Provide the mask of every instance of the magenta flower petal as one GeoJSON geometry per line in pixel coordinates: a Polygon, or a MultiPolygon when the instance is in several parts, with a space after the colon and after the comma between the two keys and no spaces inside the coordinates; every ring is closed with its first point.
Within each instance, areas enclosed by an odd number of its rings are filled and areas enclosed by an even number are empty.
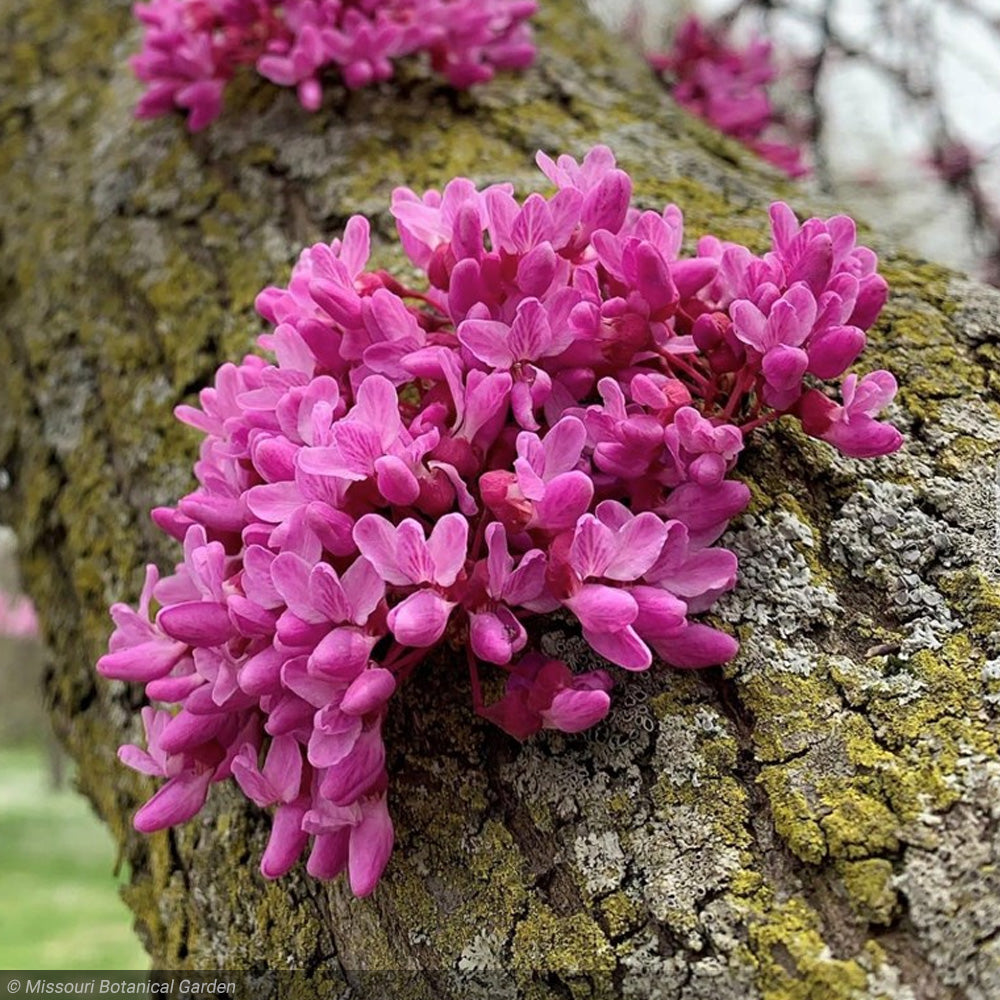
{"type": "Polygon", "coordinates": [[[549,708],[541,713],[546,728],[553,728],[569,733],[581,732],[597,724],[606,716],[610,706],[610,696],[603,690],[578,690],[566,689],[556,694],[549,708]]]}
{"type": "Polygon", "coordinates": [[[266,807],[278,800],[279,796],[271,784],[260,772],[257,765],[257,748],[250,744],[246,744],[234,758],[231,765],[233,776],[240,788],[248,798],[260,807],[266,807]]]}
{"type": "Polygon", "coordinates": [[[295,865],[308,843],[309,835],[301,829],[301,822],[307,806],[303,803],[290,803],[280,805],[273,816],[271,833],[261,861],[260,869],[265,878],[276,879],[287,873],[295,865]]]}
{"type": "Polygon", "coordinates": [[[722,534],[731,518],[744,509],[750,500],[750,491],[743,483],[728,481],[715,488],[707,488],[694,483],[681,485],[671,493],[660,511],[668,518],[677,518],[688,527],[692,546],[702,546],[710,544],[722,534]]]}
{"type": "Polygon", "coordinates": [[[648,669],[652,661],[650,649],[631,626],[619,631],[605,632],[584,628],[584,637],[594,650],[612,662],[628,670],[639,671],[648,669]]]}
{"type": "Polygon", "coordinates": [[[193,646],[210,646],[225,642],[235,635],[235,630],[226,606],[212,602],[200,602],[197,601],[174,605],[161,611],[157,617],[157,624],[168,635],[182,643],[193,646]]]}
{"type": "Polygon", "coordinates": [[[303,504],[303,496],[294,482],[281,482],[272,484],[255,486],[247,492],[247,505],[253,515],[268,523],[277,524],[287,521],[303,504]]]}
{"type": "Polygon", "coordinates": [[[575,525],[578,519],[589,507],[594,495],[594,485],[592,479],[583,472],[567,472],[557,476],[546,485],[544,498],[536,503],[533,520],[535,524],[547,531],[554,532],[565,530],[575,525]]]}
{"type": "Polygon", "coordinates": [[[845,389],[844,396],[845,406],[856,409],[869,415],[873,415],[881,410],[891,402],[897,391],[898,386],[895,378],[890,372],[880,370],[868,374],[856,383],[850,401],[848,397],[845,379],[845,389]]]}
{"type": "Polygon", "coordinates": [[[386,589],[384,581],[370,561],[360,557],[354,561],[343,574],[342,585],[352,611],[351,620],[358,625],[364,624],[384,598],[386,589]]]}
{"type": "Polygon", "coordinates": [[[545,437],[543,442],[544,458],[544,472],[546,479],[550,480],[576,468],[580,461],[582,451],[587,439],[586,429],[581,421],[574,417],[567,416],[557,422],[545,437]]]}
{"type": "Polygon", "coordinates": [[[153,776],[163,777],[163,771],[161,765],[148,753],[135,745],[124,745],[119,748],[117,756],[125,765],[141,773],[153,776]]]}
{"type": "Polygon", "coordinates": [[[204,805],[211,780],[211,771],[199,773],[191,771],[180,774],[167,781],[136,813],[133,822],[135,829],[142,833],[149,833],[186,822],[194,816],[204,805]]]}
{"type": "Polygon", "coordinates": [[[687,605],[672,593],[667,590],[654,587],[639,586],[629,589],[638,606],[638,613],[634,622],[634,627],[640,635],[646,638],[667,634],[672,634],[684,625],[686,619],[687,605]]]}
{"type": "MultiPolygon", "coordinates": [[[[325,620],[331,622],[346,622],[352,619],[352,611],[351,604],[345,592],[344,587],[335,570],[328,563],[319,563],[306,573],[302,574],[289,589],[289,593],[294,595],[295,606],[292,608],[307,619],[325,620]]],[[[307,569],[303,563],[303,570],[307,569]]]]}
{"type": "Polygon", "coordinates": [[[356,896],[363,897],[371,894],[383,872],[392,850],[394,833],[384,797],[363,804],[363,817],[358,825],[352,829],[350,836],[348,871],[352,890],[356,896]]]}
{"type": "Polygon", "coordinates": [[[306,865],[308,874],[316,878],[325,879],[333,879],[347,868],[351,828],[345,826],[336,832],[328,834],[318,834],[314,837],[312,849],[306,865]]]}
{"type": "Polygon", "coordinates": [[[402,460],[394,456],[381,456],[374,461],[374,468],[378,487],[383,496],[392,504],[399,506],[407,506],[413,504],[421,494],[418,479],[402,460]]]}
{"type": "Polygon", "coordinates": [[[398,641],[403,644],[420,648],[434,645],[443,635],[454,604],[432,590],[421,590],[411,595],[390,611],[388,618],[389,627],[398,641]]]}
{"type": "Polygon", "coordinates": [[[315,767],[330,767],[344,761],[352,752],[357,744],[362,732],[362,723],[360,719],[342,712],[336,707],[331,706],[320,710],[317,714],[316,725],[309,742],[308,751],[309,762],[315,767]]]}
{"type": "Polygon", "coordinates": [[[762,370],[769,384],[778,389],[794,388],[798,386],[809,364],[809,355],[799,348],[779,344],[765,354],[762,363],[762,370]]]}
{"type": "Polygon", "coordinates": [[[253,696],[276,693],[280,688],[282,667],[286,658],[271,646],[246,660],[238,675],[238,682],[242,690],[253,696]]]}
{"type": "Polygon", "coordinates": [[[617,551],[615,534],[595,517],[589,514],[581,517],[577,524],[570,549],[570,557],[573,567],[581,579],[602,577],[615,558],[617,551]]]}
{"type": "Polygon", "coordinates": [[[376,640],[353,627],[334,628],[316,645],[309,659],[309,668],[316,674],[330,679],[349,683],[364,669],[376,640]]]}
{"type": "Polygon", "coordinates": [[[890,425],[881,423],[864,414],[853,418],[851,423],[836,424],[823,437],[834,445],[845,455],[856,458],[869,458],[889,454],[897,450],[902,446],[903,438],[899,431],[890,425]]]}
{"type": "Polygon", "coordinates": [[[301,749],[297,740],[289,736],[279,736],[274,738],[268,751],[262,774],[277,793],[278,799],[287,803],[298,797],[303,770],[303,765],[301,749]]]}
{"type": "Polygon", "coordinates": [[[379,709],[389,700],[396,688],[396,681],[394,675],[384,668],[372,667],[359,675],[352,683],[345,693],[339,709],[347,714],[362,716],[379,709]]]}
{"type": "Polygon", "coordinates": [[[375,784],[383,772],[385,761],[385,748],[378,730],[373,728],[363,731],[352,752],[334,767],[328,768],[320,786],[321,794],[336,805],[345,806],[352,804],[375,784]]]}
{"type": "Polygon", "coordinates": [[[856,326],[836,326],[823,331],[811,339],[808,347],[809,363],[809,370],[819,378],[829,379],[840,375],[854,362],[861,353],[865,345],[865,334],[856,326]]]}
{"type": "Polygon", "coordinates": [[[617,536],[614,556],[606,567],[604,575],[614,580],[627,581],[638,579],[652,566],[660,554],[667,532],[666,524],[656,515],[651,512],[643,512],[623,526],[617,536]]]}
{"type": "Polygon", "coordinates": [[[165,754],[181,754],[213,739],[219,732],[225,720],[222,714],[196,714],[183,708],[166,725],[161,735],[159,746],[165,754]]]}
{"type": "Polygon", "coordinates": [[[307,562],[295,553],[286,551],[281,553],[271,564],[271,574],[274,587],[294,614],[306,623],[317,623],[323,621],[324,617],[321,611],[315,607],[310,589],[311,568],[307,562]]]}
{"type": "Polygon", "coordinates": [[[434,566],[434,580],[439,586],[448,587],[454,583],[467,558],[468,520],[460,514],[449,514],[441,518],[435,526],[427,542],[427,549],[434,566]]]}
{"type": "Polygon", "coordinates": [[[497,321],[468,319],[458,327],[458,337],[462,344],[467,348],[480,360],[498,369],[508,369],[516,359],[508,344],[510,329],[506,324],[497,321]]]}
{"type": "Polygon", "coordinates": [[[164,638],[156,639],[116,652],[106,654],[98,660],[97,669],[103,676],[114,679],[145,683],[167,675],[187,652],[188,646],[185,642],[164,638]]]}
{"type": "Polygon", "coordinates": [[[698,623],[689,623],[672,636],[650,639],[658,655],[672,666],[683,668],[701,668],[725,663],[732,659],[738,651],[738,642],[726,633],[698,623]]]}
{"type": "Polygon", "coordinates": [[[369,514],[359,519],[354,529],[354,539],[362,554],[374,567],[380,576],[390,584],[403,585],[413,582],[408,575],[399,568],[396,556],[396,532],[392,524],[377,514],[369,514]]]}
{"type": "Polygon", "coordinates": [[[395,558],[401,572],[411,584],[430,583],[435,577],[435,568],[434,561],[425,538],[424,527],[415,520],[408,518],[401,522],[395,530],[395,558]]]}
{"type": "Polygon", "coordinates": [[[501,607],[496,612],[470,613],[470,643],[473,651],[478,657],[487,662],[503,665],[509,663],[513,656],[527,644],[527,633],[516,617],[506,608],[501,607]]]}
{"type": "Polygon", "coordinates": [[[585,584],[572,596],[563,602],[577,617],[585,629],[600,632],[616,632],[626,628],[634,621],[638,613],[638,607],[634,598],[627,591],[598,584],[585,584]]]}

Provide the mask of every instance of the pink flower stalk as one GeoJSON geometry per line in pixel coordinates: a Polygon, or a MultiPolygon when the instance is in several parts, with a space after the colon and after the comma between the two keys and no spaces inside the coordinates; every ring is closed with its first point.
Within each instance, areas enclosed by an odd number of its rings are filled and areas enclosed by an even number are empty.
{"type": "Polygon", "coordinates": [[[454,86],[463,88],[491,79],[496,69],[522,69],[531,63],[534,53],[527,21],[537,8],[535,0],[351,0],[152,0],[135,4],[135,14],[145,27],[143,48],[131,61],[134,72],[148,86],[137,107],[138,118],[158,117],[176,108],[187,111],[189,130],[198,131],[216,119],[221,112],[224,87],[241,65],[253,65],[261,75],[282,86],[295,87],[302,106],[317,111],[322,101],[321,75],[330,66],[338,70],[347,87],[358,88],[392,77],[394,61],[417,52],[427,52],[432,66],[454,86]]]}
{"type": "Polygon", "coordinates": [[[360,216],[349,221],[343,239],[304,250],[286,288],[265,288],[256,305],[275,330],[259,341],[273,356],[223,365],[197,407],[179,406],[177,416],[204,435],[193,492],[153,518],[183,544],[183,559],[165,579],[149,566],[137,611],[116,603],[109,651],[97,664],[104,677],[142,683],[157,708],[143,710],[147,749],[122,748],[125,763],[167,781],[135,817],[141,831],[183,822],[199,811],[213,783],[232,777],[251,801],[273,812],[272,834],[260,868],[269,879],[288,871],[305,851],[309,873],[327,879],[345,871],[356,895],[373,892],[393,848],[383,723],[390,700],[437,647],[465,648],[475,711],[521,740],[546,727],[575,733],[599,722],[609,710],[612,679],[603,669],[580,674],[534,649],[532,620],[562,608],[597,655],[629,671],[647,670],[655,658],[685,670],[725,663],[738,652],[733,637],[695,618],[737,583],[737,557],[715,543],[750,497],[733,472],[748,433],[785,415],[850,456],[884,455],[902,444],[898,431],[876,419],[897,388],[887,371],[845,376],[840,404],[820,389],[819,378],[841,377],[860,352],[887,292],[871,251],[856,245],[853,223],[843,217],[798,223],[788,206],[772,206],[773,249],[762,257],[705,236],[693,256],[682,255],[683,218],[675,205],[656,213],[628,208],[632,181],[600,146],[582,160],[538,158],[557,191],[518,202],[504,184],[481,190],[462,178],[438,192],[395,191],[392,206],[405,250],[426,281],[411,289],[384,272],[368,271],[369,225],[360,216]],[[486,663],[507,675],[505,694],[490,704],[483,698],[480,671],[486,663]]]}
{"type": "Polygon", "coordinates": [[[23,596],[15,596],[0,590],[0,635],[16,639],[37,639],[40,631],[36,610],[30,599],[23,596]]]}
{"type": "Polygon", "coordinates": [[[671,82],[671,93],[677,102],[725,134],[734,137],[790,177],[801,177],[809,171],[801,160],[801,151],[793,145],[763,138],[776,123],[776,116],[767,93],[767,86],[776,76],[769,42],[754,37],[743,50],[726,43],[721,33],[691,16],[684,21],[676,34],[671,52],[650,54],[649,59],[651,66],[671,82]]]}

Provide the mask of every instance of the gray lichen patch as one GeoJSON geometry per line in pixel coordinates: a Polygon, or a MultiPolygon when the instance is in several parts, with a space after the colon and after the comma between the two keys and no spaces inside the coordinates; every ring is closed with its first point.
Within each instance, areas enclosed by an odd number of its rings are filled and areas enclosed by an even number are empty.
{"type": "Polygon", "coordinates": [[[620,997],[624,1000],[758,1000],[759,996],[754,984],[754,971],[749,964],[741,964],[729,955],[722,955],[693,959],[681,952],[666,954],[654,929],[648,928],[620,946],[618,953],[623,972],[620,997]]]}
{"type": "Polygon", "coordinates": [[[858,577],[887,586],[902,572],[920,573],[953,551],[954,543],[947,528],[921,509],[916,491],[912,487],[864,479],[832,523],[828,544],[833,558],[847,567],[858,577]]]}
{"type": "Polygon", "coordinates": [[[715,833],[702,812],[696,808],[679,806],[671,810],[670,822],[654,821],[634,831],[627,841],[643,897],[653,917],[672,931],[689,951],[699,951],[704,944],[699,909],[708,897],[727,887],[731,878],[742,866],[739,847],[720,848],[715,833]]]}
{"type": "Polygon", "coordinates": [[[457,964],[458,970],[462,972],[489,971],[503,970],[505,958],[505,940],[497,934],[480,931],[460,954],[457,964]]]}
{"type": "Polygon", "coordinates": [[[626,869],[626,859],[617,833],[612,830],[603,831],[589,830],[584,834],[577,836],[573,844],[576,865],[582,874],[586,891],[595,896],[608,894],[620,888],[624,880],[626,869]]]}
{"type": "Polygon", "coordinates": [[[996,334],[1000,324],[1000,298],[993,289],[960,275],[949,275],[946,294],[951,307],[952,323],[951,331],[955,339],[968,345],[977,346],[996,342],[996,334]]]}
{"type": "Polygon", "coordinates": [[[736,589],[719,603],[718,612],[724,620],[735,623],[758,626],[771,637],[787,639],[819,623],[830,623],[840,607],[836,594],[830,586],[818,577],[806,554],[816,547],[813,531],[808,524],[789,510],[779,510],[767,515],[745,515],[734,530],[727,534],[725,542],[739,557],[739,575],[736,589]]]}
{"type": "Polygon", "coordinates": [[[962,563],[961,558],[955,558],[956,547],[955,530],[923,510],[917,491],[911,486],[865,479],[842,507],[831,524],[828,541],[831,558],[847,568],[853,577],[875,585],[889,597],[888,611],[906,627],[900,652],[903,657],[924,648],[939,648],[944,637],[957,628],[947,601],[933,583],[934,571],[962,563]]]}
{"type": "Polygon", "coordinates": [[[936,841],[933,849],[914,847],[907,850],[896,884],[907,901],[909,916],[927,947],[927,954],[941,982],[960,991],[971,1000],[990,1000],[1000,994],[1000,810],[1000,769],[995,761],[968,760],[964,799],[935,822],[936,841]]]}

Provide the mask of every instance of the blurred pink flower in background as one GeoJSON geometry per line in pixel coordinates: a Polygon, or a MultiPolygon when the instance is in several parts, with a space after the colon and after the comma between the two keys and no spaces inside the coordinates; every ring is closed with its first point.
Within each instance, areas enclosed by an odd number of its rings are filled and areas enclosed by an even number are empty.
{"type": "Polygon", "coordinates": [[[677,102],[725,134],[737,139],[780,170],[792,177],[800,177],[810,172],[801,159],[801,150],[791,143],[764,137],[780,128],[780,121],[767,92],[767,86],[778,75],[769,41],[754,36],[743,49],[733,45],[717,27],[706,24],[692,15],[679,27],[670,52],[649,53],[648,59],[652,67],[670,82],[672,95],[677,102]]]}
{"type": "Polygon", "coordinates": [[[0,590],[0,636],[17,639],[37,639],[39,635],[39,625],[35,607],[29,598],[10,594],[0,590]]]}

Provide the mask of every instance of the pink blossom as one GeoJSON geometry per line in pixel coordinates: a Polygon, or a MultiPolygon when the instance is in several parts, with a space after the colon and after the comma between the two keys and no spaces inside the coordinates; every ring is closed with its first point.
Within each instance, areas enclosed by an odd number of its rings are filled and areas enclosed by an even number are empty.
{"type": "Polygon", "coordinates": [[[834,445],[845,454],[857,458],[867,458],[890,453],[898,449],[903,443],[902,435],[892,426],[878,421],[873,417],[892,401],[897,389],[896,380],[888,371],[875,371],[859,379],[853,373],[844,379],[841,392],[843,403],[838,406],[813,389],[803,401],[800,410],[804,427],[808,432],[834,445]]]}
{"type": "MultiPolygon", "coordinates": [[[[36,639],[39,635],[39,624],[34,605],[29,598],[23,596],[17,597],[0,590],[0,635],[18,639],[36,639]]],[[[129,609],[123,609],[122,615],[129,609]]]]}
{"type": "MultiPolygon", "coordinates": [[[[356,895],[372,893],[393,850],[384,720],[394,697],[420,698],[420,666],[447,643],[435,669],[466,661],[475,711],[521,740],[545,727],[578,733],[609,712],[611,679],[603,670],[576,675],[535,648],[547,613],[571,614],[594,654],[633,672],[661,662],[688,670],[727,662],[738,652],[735,638],[696,619],[737,583],[737,557],[716,543],[751,496],[734,471],[746,437],[768,421],[799,419],[804,430],[854,456],[887,454],[902,442],[897,430],[875,419],[896,390],[889,373],[844,377],[842,405],[816,387],[817,377],[840,377],[859,353],[886,293],[873,259],[844,217],[799,223],[785,205],[771,206],[772,248],[765,256],[707,237],[686,257],[680,209],[641,213],[627,206],[630,181],[602,146],[582,159],[538,157],[557,192],[515,200],[510,184],[480,190],[461,177],[424,196],[397,190],[392,204],[404,247],[422,276],[415,287],[369,267],[370,227],[360,216],[348,221],[343,238],[304,250],[286,287],[264,289],[257,307],[275,330],[258,341],[266,354],[227,365],[178,417],[203,435],[193,490],[153,520],[184,546],[181,561],[164,579],[150,566],[136,609],[113,605],[114,632],[97,669],[108,678],[145,684],[146,698],[169,707],[144,710],[145,748],[123,746],[122,761],[165,782],[135,816],[136,828],[147,832],[185,821],[200,810],[213,783],[232,778],[246,797],[271,814],[271,834],[261,860],[262,876],[277,879],[307,854],[306,871],[324,879],[345,871],[356,895]],[[486,705],[479,674],[488,665],[508,674],[504,697],[486,705]]],[[[309,40],[321,7],[288,4],[288,46],[268,49],[302,85],[312,86],[309,40]]],[[[251,20],[264,9],[263,0],[232,0],[251,20]]],[[[471,6],[455,2],[475,31],[485,30],[471,6]]],[[[475,75],[476,62],[449,62],[448,72],[475,75]]]]}
{"type": "Polygon", "coordinates": [[[417,647],[432,646],[441,638],[452,610],[458,602],[448,599],[447,592],[455,583],[466,559],[468,523],[461,514],[448,514],[439,520],[426,540],[423,528],[415,519],[405,519],[396,527],[379,515],[369,514],[361,518],[355,527],[355,539],[362,553],[388,583],[401,587],[420,586],[389,612],[387,624],[400,643],[417,647]]]}
{"type": "Polygon", "coordinates": [[[570,733],[582,731],[596,724],[605,717],[610,706],[608,692],[614,686],[610,676],[602,670],[573,675],[565,663],[530,653],[520,661],[508,676],[507,688],[504,697],[493,704],[479,708],[479,713],[519,740],[526,739],[543,728],[557,729],[570,733]]]}
{"type": "Polygon", "coordinates": [[[244,745],[233,761],[232,768],[234,777],[246,796],[263,808],[278,802],[290,803],[299,796],[303,770],[303,763],[300,747],[294,737],[287,735],[274,738],[269,747],[263,769],[258,769],[258,748],[249,743],[244,745]]]}
{"type": "Polygon", "coordinates": [[[532,549],[523,554],[517,567],[509,549],[509,543],[504,525],[495,522],[486,528],[487,549],[485,595],[480,599],[469,602],[476,610],[469,610],[470,644],[473,652],[484,661],[504,665],[527,644],[528,637],[524,627],[512,609],[521,608],[534,612],[553,611],[559,603],[546,593],[546,555],[541,549],[532,549]]]}
{"type": "Polygon", "coordinates": [[[759,358],[760,369],[764,378],[764,400],[777,409],[783,409],[801,395],[802,378],[809,366],[809,354],[802,348],[811,333],[817,314],[816,296],[804,282],[796,282],[782,295],[769,303],[765,297],[766,314],[751,301],[738,299],[731,308],[733,330],[739,340],[752,349],[759,358]]]}
{"type": "Polygon", "coordinates": [[[119,751],[120,760],[142,773],[168,778],[166,782],[135,815],[135,827],[142,832],[150,832],[185,822],[198,812],[206,800],[214,769],[208,762],[198,760],[181,752],[170,752],[163,747],[163,738],[171,725],[171,715],[166,711],[143,708],[142,715],[147,747],[146,751],[131,745],[123,746],[119,751]]]}
{"type": "Polygon", "coordinates": [[[109,642],[109,653],[100,658],[97,664],[98,671],[106,677],[129,681],[146,682],[169,673],[189,650],[187,644],[169,636],[158,626],[149,620],[149,607],[153,592],[158,580],[158,572],[155,566],[148,566],[138,608],[134,610],[123,604],[112,605],[111,613],[116,626],[109,642]]]}
{"type": "Polygon", "coordinates": [[[701,416],[692,406],[682,406],[675,411],[672,422],[663,430],[664,442],[672,461],[667,464],[675,484],[689,480],[707,487],[718,487],[735,464],[738,455],[743,447],[743,435],[737,427],[727,424],[717,424],[701,416]]]}
{"type": "Polygon", "coordinates": [[[316,111],[322,103],[321,73],[335,67],[348,87],[357,88],[392,77],[396,60],[420,51],[429,52],[434,69],[445,76],[452,86],[464,88],[491,79],[496,69],[524,69],[535,55],[527,22],[538,7],[533,0],[388,0],[379,4],[320,0],[153,0],[135,5],[135,14],[145,27],[142,51],[131,59],[134,72],[148,87],[137,108],[138,117],[157,117],[176,107],[188,111],[188,127],[195,132],[210,124],[221,112],[224,87],[242,65],[254,65],[259,73],[279,85],[295,87],[301,104],[309,111],[316,111]]]}
{"type": "Polygon", "coordinates": [[[302,821],[303,831],[315,837],[307,868],[310,874],[320,878],[331,879],[347,868],[352,892],[359,897],[368,896],[374,889],[389,859],[393,842],[393,829],[384,794],[364,798],[348,806],[336,806],[321,798],[317,807],[306,813],[302,821]]]}
{"type": "Polygon", "coordinates": [[[802,164],[800,151],[787,143],[763,138],[777,121],[765,86],[777,76],[769,43],[755,37],[742,49],[727,43],[720,32],[711,28],[692,16],[687,18],[678,30],[670,53],[653,53],[648,59],[654,69],[670,79],[673,99],[724,133],[733,136],[790,176],[797,177],[809,172],[802,164]]]}

